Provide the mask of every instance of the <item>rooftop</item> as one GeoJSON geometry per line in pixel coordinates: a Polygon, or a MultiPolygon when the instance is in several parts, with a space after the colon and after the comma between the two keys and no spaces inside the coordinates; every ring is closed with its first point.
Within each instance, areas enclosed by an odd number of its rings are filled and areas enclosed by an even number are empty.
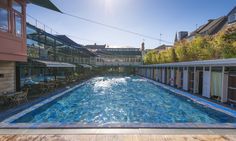
{"type": "Polygon", "coordinates": [[[201,26],[190,34],[190,37],[193,36],[197,35],[195,34],[208,35],[213,35],[220,31],[225,25],[227,22],[227,16],[223,16],[221,17],[220,17],[216,19],[212,19],[208,20],[209,21],[205,24],[201,26]]]}
{"type": "Polygon", "coordinates": [[[95,45],[85,45],[84,47],[88,49],[105,49],[106,47],[106,45],[99,45],[93,44],[95,45]]]}
{"type": "Polygon", "coordinates": [[[161,45],[155,48],[156,49],[164,49],[169,48],[174,46],[172,45],[168,45],[162,44],[164,45],[161,45]]]}
{"type": "Polygon", "coordinates": [[[96,51],[96,54],[99,55],[109,55],[118,56],[122,56],[126,55],[129,56],[127,55],[133,56],[138,55],[142,55],[141,51],[114,51],[102,50],[100,51],[96,51]]]}
{"type": "Polygon", "coordinates": [[[143,66],[150,67],[154,67],[152,66],[161,67],[178,67],[193,66],[236,66],[236,59],[234,58],[230,59],[223,59],[211,60],[197,61],[183,62],[171,63],[161,64],[149,65],[145,65],[143,66]]]}
{"type": "Polygon", "coordinates": [[[78,47],[82,47],[83,46],[75,42],[69,38],[65,35],[56,35],[56,37],[57,37],[61,40],[62,40],[68,44],[72,46],[78,47]]]}
{"type": "Polygon", "coordinates": [[[61,9],[60,11],[59,9],[60,8],[58,8],[49,0],[25,0],[28,2],[26,3],[31,3],[45,8],[55,11],[62,13],[61,9]]]}
{"type": "Polygon", "coordinates": [[[234,12],[235,10],[236,12],[236,6],[228,13],[227,17],[228,16],[234,12]]]}
{"type": "Polygon", "coordinates": [[[95,56],[95,54],[94,54],[85,48],[82,48],[82,45],[79,44],[75,42],[66,36],[64,35],[53,35],[48,33],[41,29],[37,28],[37,27],[32,25],[28,23],[27,24],[27,38],[47,44],[53,46],[60,46],[67,45],[69,47],[76,49],[77,51],[76,53],[79,55],[84,57],[95,56]],[[59,42],[55,42],[55,40],[57,41],[59,42]]]}

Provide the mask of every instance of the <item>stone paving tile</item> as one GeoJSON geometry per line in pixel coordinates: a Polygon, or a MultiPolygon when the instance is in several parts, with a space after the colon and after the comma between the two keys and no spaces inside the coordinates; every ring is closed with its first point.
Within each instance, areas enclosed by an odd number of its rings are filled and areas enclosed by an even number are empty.
{"type": "Polygon", "coordinates": [[[47,140],[54,141],[235,141],[236,139],[236,135],[229,135],[225,136],[215,135],[150,135],[152,136],[146,135],[3,135],[5,136],[0,136],[0,140],[3,141],[49,141],[47,140]]]}

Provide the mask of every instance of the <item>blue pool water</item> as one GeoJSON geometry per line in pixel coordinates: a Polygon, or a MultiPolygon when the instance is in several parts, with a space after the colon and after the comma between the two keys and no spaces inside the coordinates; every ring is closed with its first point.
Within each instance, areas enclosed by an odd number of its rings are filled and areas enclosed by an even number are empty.
{"type": "Polygon", "coordinates": [[[114,123],[208,123],[212,124],[217,123],[236,123],[236,119],[225,114],[196,103],[189,99],[170,92],[169,91],[150,83],[139,77],[132,76],[128,77],[117,76],[115,77],[97,77],[92,79],[84,85],[56,100],[25,115],[13,122],[14,123],[69,123],[82,123],[86,124],[93,123],[99,124],[114,123]]]}

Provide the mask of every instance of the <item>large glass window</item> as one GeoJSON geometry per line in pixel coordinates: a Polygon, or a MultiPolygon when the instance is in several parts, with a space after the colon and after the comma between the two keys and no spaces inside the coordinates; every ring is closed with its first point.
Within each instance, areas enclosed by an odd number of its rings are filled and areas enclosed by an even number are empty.
{"type": "Polygon", "coordinates": [[[22,13],[22,5],[19,3],[15,1],[13,1],[12,8],[16,11],[20,13],[22,13]]]}
{"type": "Polygon", "coordinates": [[[19,1],[14,0],[12,4],[12,8],[14,13],[15,29],[15,33],[17,37],[22,37],[22,7],[21,3],[17,2],[19,1]]]}
{"type": "Polygon", "coordinates": [[[28,57],[33,58],[39,58],[40,52],[39,54],[40,44],[39,43],[33,40],[29,39],[27,39],[27,47],[28,51],[27,49],[28,57]]]}
{"type": "Polygon", "coordinates": [[[22,20],[21,16],[20,16],[16,14],[15,17],[15,32],[17,37],[22,37],[22,20]]]}
{"type": "Polygon", "coordinates": [[[9,22],[8,17],[9,13],[7,9],[1,8],[0,9],[0,31],[7,32],[8,32],[9,28],[9,22]]]}

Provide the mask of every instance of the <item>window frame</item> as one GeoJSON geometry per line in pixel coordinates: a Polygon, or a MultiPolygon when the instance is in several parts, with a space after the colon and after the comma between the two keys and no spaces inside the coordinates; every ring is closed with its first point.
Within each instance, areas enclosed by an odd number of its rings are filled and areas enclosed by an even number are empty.
{"type": "Polygon", "coordinates": [[[23,14],[24,10],[23,12],[23,6],[22,2],[21,2],[18,0],[13,0],[11,1],[11,5],[12,13],[11,11],[12,15],[13,22],[12,26],[13,25],[14,32],[13,30],[14,35],[18,38],[23,38],[23,33],[24,35],[23,30],[23,14]],[[16,18],[17,16],[21,18],[21,35],[19,36],[17,35],[16,28],[16,18]],[[13,8],[13,2],[15,2],[21,5],[22,9],[21,7],[21,12],[18,11],[13,8]]]}
{"type": "Polygon", "coordinates": [[[7,0],[7,4],[1,3],[0,2],[0,7],[6,9],[8,13],[8,30],[6,31],[0,30],[0,33],[9,34],[10,34],[15,37],[19,39],[25,38],[24,37],[25,32],[24,29],[24,25],[25,21],[24,16],[25,18],[25,7],[24,2],[23,2],[20,0],[7,0]],[[21,36],[18,36],[16,33],[16,16],[20,17],[21,19],[21,36]],[[22,9],[21,7],[21,12],[17,11],[18,10],[13,9],[13,2],[16,2],[21,5],[22,9]]]}
{"type": "Polygon", "coordinates": [[[10,19],[11,15],[11,11],[10,7],[11,1],[7,1],[7,4],[5,5],[2,3],[0,3],[0,8],[2,8],[6,10],[8,14],[7,18],[8,17],[7,19],[8,23],[8,27],[7,31],[0,30],[0,32],[5,33],[10,33],[11,31],[11,23],[10,19]]]}
{"type": "Polygon", "coordinates": [[[14,24],[14,33],[16,37],[21,38],[22,38],[23,34],[23,22],[22,15],[18,15],[20,14],[14,12],[13,16],[14,22],[13,26],[14,24]],[[16,21],[17,23],[17,18],[18,16],[21,20],[20,21],[21,26],[20,24],[21,28],[20,31],[21,29],[20,34],[17,34],[17,29],[16,25],[17,27],[16,21]]]}
{"type": "Polygon", "coordinates": [[[23,12],[23,5],[21,1],[17,0],[12,0],[11,2],[11,6],[12,10],[20,14],[24,13],[23,12]],[[15,2],[21,6],[21,12],[20,12],[17,10],[13,8],[13,3],[15,2]]]}
{"type": "Polygon", "coordinates": [[[232,15],[234,15],[234,19],[233,22],[235,22],[236,20],[236,12],[232,15]]]}
{"type": "Polygon", "coordinates": [[[230,23],[234,23],[236,20],[236,12],[228,16],[228,22],[230,23]]]}

